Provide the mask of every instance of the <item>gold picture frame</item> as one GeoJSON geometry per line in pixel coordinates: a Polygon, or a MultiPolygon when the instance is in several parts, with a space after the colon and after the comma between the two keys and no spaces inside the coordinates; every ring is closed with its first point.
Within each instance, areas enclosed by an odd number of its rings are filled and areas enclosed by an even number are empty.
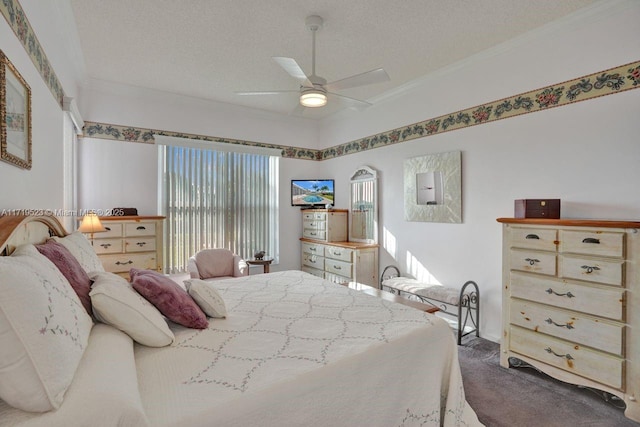
{"type": "Polygon", "coordinates": [[[31,90],[29,86],[4,53],[0,49],[0,159],[23,169],[31,169],[32,163],[31,102],[31,90]]]}

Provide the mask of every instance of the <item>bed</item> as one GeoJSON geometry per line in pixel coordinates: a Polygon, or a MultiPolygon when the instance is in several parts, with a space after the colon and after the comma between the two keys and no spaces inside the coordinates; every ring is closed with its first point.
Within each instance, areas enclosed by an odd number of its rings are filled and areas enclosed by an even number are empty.
{"type": "MultiPolygon", "coordinates": [[[[300,271],[291,270],[217,281],[214,285],[226,304],[227,317],[211,319],[206,329],[193,329],[167,322],[175,338],[170,346],[151,347],[137,343],[128,335],[112,326],[92,320],[87,342],[59,408],[50,411],[30,412],[17,409],[0,399],[0,426],[291,426],[481,426],[465,399],[454,337],[446,322],[433,315],[340,286],[300,271]]],[[[63,237],[67,234],[54,217],[0,217],[0,253],[9,257],[20,245],[41,243],[51,236],[63,237]]]]}

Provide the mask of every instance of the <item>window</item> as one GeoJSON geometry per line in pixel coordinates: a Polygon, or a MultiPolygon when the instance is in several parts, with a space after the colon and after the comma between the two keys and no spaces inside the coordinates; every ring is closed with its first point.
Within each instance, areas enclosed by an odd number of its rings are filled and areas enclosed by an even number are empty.
{"type": "Polygon", "coordinates": [[[160,149],[160,209],[166,217],[165,224],[165,272],[176,273],[186,271],[188,259],[198,251],[205,248],[227,248],[246,259],[252,258],[255,252],[263,250],[278,263],[278,199],[279,153],[248,146],[250,152],[230,152],[227,144],[206,143],[195,147],[192,140],[185,143],[192,146],[163,144],[174,143],[181,138],[156,137],[156,141],[161,144],[160,149]]]}

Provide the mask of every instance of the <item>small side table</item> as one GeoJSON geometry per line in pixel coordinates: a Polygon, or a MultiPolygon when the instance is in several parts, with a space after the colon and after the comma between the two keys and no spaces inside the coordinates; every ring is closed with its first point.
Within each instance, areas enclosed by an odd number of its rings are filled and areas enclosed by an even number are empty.
{"type": "Polygon", "coordinates": [[[263,273],[269,273],[270,265],[274,259],[270,258],[272,259],[257,260],[253,259],[254,260],[246,260],[247,264],[252,265],[259,265],[263,266],[263,273]]]}

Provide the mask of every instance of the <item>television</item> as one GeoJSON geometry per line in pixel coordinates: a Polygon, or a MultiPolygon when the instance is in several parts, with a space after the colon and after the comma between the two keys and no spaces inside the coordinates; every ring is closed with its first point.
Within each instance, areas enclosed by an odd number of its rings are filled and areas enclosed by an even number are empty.
{"type": "Polygon", "coordinates": [[[334,205],[334,199],[335,191],[333,179],[302,179],[298,180],[291,180],[291,205],[303,208],[322,207],[328,204],[334,205]]]}

